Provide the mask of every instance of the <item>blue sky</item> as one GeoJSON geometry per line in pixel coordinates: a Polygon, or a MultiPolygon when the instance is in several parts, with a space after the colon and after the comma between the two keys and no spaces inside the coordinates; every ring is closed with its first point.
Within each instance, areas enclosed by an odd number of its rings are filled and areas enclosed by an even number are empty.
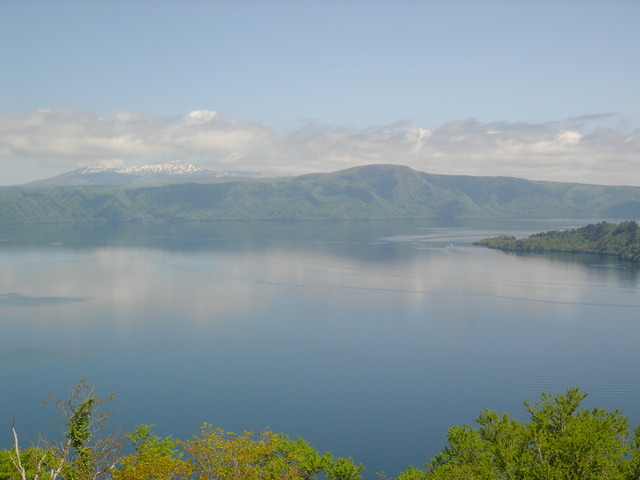
{"type": "Polygon", "coordinates": [[[431,173],[514,176],[548,180],[640,185],[640,2],[616,0],[464,1],[303,0],[221,1],[165,0],[61,1],[3,0],[0,11],[0,185],[16,184],[56,175],[81,166],[134,165],[180,159],[207,168],[258,169],[286,175],[316,171],[329,171],[372,163],[400,163],[431,173]]]}

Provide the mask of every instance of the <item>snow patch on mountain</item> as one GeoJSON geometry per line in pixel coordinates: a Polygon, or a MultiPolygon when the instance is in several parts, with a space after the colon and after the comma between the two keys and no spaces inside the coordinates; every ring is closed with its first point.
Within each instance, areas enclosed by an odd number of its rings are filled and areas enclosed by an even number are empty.
{"type": "Polygon", "coordinates": [[[204,182],[228,179],[266,178],[270,176],[263,172],[257,171],[212,170],[204,169],[182,161],[169,162],[134,166],[108,167],[86,167],[74,170],[52,178],[32,182],[26,185],[32,186],[115,185],[150,184],[161,184],[181,181],[204,182]]]}
{"type": "Polygon", "coordinates": [[[77,173],[87,175],[101,173],[112,173],[130,175],[165,175],[186,176],[210,172],[211,171],[200,168],[188,163],[176,161],[155,164],[151,164],[139,166],[105,167],[86,167],[76,170],[77,173]]]}

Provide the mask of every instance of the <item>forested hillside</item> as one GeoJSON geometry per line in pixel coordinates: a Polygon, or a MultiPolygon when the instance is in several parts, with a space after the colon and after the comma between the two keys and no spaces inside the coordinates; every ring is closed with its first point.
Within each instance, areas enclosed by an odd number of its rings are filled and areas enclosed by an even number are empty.
{"type": "Polygon", "coordinates": [[[481,240],[475,244],[506,251],[521,252],[540,252],[551,251],[560,252],[591,253],[617,255],[622,259],[636,262],[640,262],[640,234],[638,224],[634,221],[628,221],[618,224],[603,222],[596,224],[591,224],[581,228],[563,231],[552,231],[535,234],[525,239],[517,239],[512,236],[502,236],[481,240]]]}
{"type": "MultiPolygon", "coordinates": [[[[112,413],[104,408],[110,398],[100,398],[91,385],[82,380],[69,394],[69,398],[53,400],[62,420],[60,438],[52,439],[42,435],[33,446],[26,447],[13,424],[13,449],[0,451],[0,480],[34,480],[40,478],[74,480],[196,480],[311,480],[325,478],[329,480],[354,480],[365,478],[365,467],[349,457],[335,457],[329,452],[320,452],[301,438],[294,440],[285,435],[264,430],[256,434],[226,432],[205,422],[189,439],[160,438],[152,433],[152,425],[140,425],[124,436],[104,426],[112,413]],[[127,454],[122,448],[129,443],[127,454]]],[[[530,420],[523,422],[487,408],[476,418],[476,426],[459,425],[449,428],[446,447],[420,467],[409,467],[397,477],[390,477],[381,472],[366,474],[367,479],[426,480],[483,479],[555,480],[638,479],[640,474],[640,428],[632,429],[622,412],[580,406],[586,395],[577,388],[568,388],[564,394],[543,394],[537,403],[525,401],[524,406],[530,420]]]]}
{"type": "Polygon", "coordinates": [[[424,218],[637,218],[640,214],[640,187],[618,187],[531,181],[504,177],[478,177],[435,175],[419,172],[399,165],[371,165],[325,174],[313,174],[290,178],[233,180],[219,183],[177,183],[157,186],[115,187],[78,187],[36,188],[16,187],[0,189],[0,223],[83,222],[117,222],[195,220],[272,220],[373,219],[424,218]]]}

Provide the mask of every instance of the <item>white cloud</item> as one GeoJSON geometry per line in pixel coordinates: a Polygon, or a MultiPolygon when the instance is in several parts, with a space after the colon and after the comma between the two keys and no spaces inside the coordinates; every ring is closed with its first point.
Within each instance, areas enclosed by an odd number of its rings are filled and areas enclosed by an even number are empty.
{"type": "Polygon", "coordinates": [[[213,111],[203,110],[196,110],[198,111],[193,111],[187,114],[184,119],[185,123],[190,124],[202,124],[212,122],[217,117],[217,113],[213,111]]]}
{"type": "Polygon", "coordinates": [[[567,144],[571,144],[571,145],[579,143],[580,139],[582,138],[582,134],[578,132],[568,130],[560,133],[555,137],[561,142],[567,144]]]}
{"type": "Polygon", "coordinates": [[[640,184],[640,129],[622,125],[611,125],[611,115],[589,115],[556,122],[502,122],[484,123],[472,118],[448,123],[432,129],[401,123],[359,129],[321,125],[310,122],[282,137],[263,125],[239,122],[213,111],[201,110],[175,117],[158,117],[131,112],[117,112],[103,118],[78,109],[45,109],[29,112],[0,116],[0,174],[9,179],[14,171],[30,166],[31,180],[55,175],[79,166],[102,165],[138,165],[166,159],[183,159],[208,168],[258,169],[280,174],[295,174],[335,170],[373,163],[392,163],[408,165],[418,170],[434,173],[503,176],[514,176],[532,179],[608,184],[640,184]]]}
{"type": "Polygon", "coordinates": [[[181,117],[167,118],[148,116],[132,112],[119,112],[106,117],[99,117],[77,109],[45,109],[0,117],[0,156],[5,159],[35,158],[54,159],[81,164],[90,164],[118,159],[127,163],[145,162],[159,156],[187,156],[204,154],[223,157],[232,152],[245,152],[255,148],[257,144],[270,140],[272,133],[269,129],[257,125],[241,124],[212,111],[196,111],[181,117]]]}

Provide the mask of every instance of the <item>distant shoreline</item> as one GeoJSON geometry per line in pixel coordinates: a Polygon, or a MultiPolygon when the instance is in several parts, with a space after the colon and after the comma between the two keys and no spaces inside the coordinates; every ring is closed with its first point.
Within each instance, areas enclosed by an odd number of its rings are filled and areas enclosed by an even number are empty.
{"type": "Polygon", "coordinates": [[[504,177],[478,177],[429,174],[398,165],[369,165],[331,173],[306,175],[288,178],[249,178],[210,183],[184,182],[155,185],[67,186],[62,187],[0,188],[0,224],[37,223],[107,223],[173,221],[251,220],[346,220],[413,219],[585,218],[616,219],[637,218],[640,211],[640,187],[616,187],[533,181],[504,177]]]}
{"type": "Polygon", "coordinates": [[[640,264],[640,229],[635,221],[626,221],[619,224],[614,224],[606,222],[591,224],[581,228],[563,231],[551,231],[535,234],[523,239],[517,239],[513,236],[504,235],[485,239],[475,242],[474,245],[485,246],[489,248],[510,252],[559,252],[615,255],[621,259],[640,264]]]}

